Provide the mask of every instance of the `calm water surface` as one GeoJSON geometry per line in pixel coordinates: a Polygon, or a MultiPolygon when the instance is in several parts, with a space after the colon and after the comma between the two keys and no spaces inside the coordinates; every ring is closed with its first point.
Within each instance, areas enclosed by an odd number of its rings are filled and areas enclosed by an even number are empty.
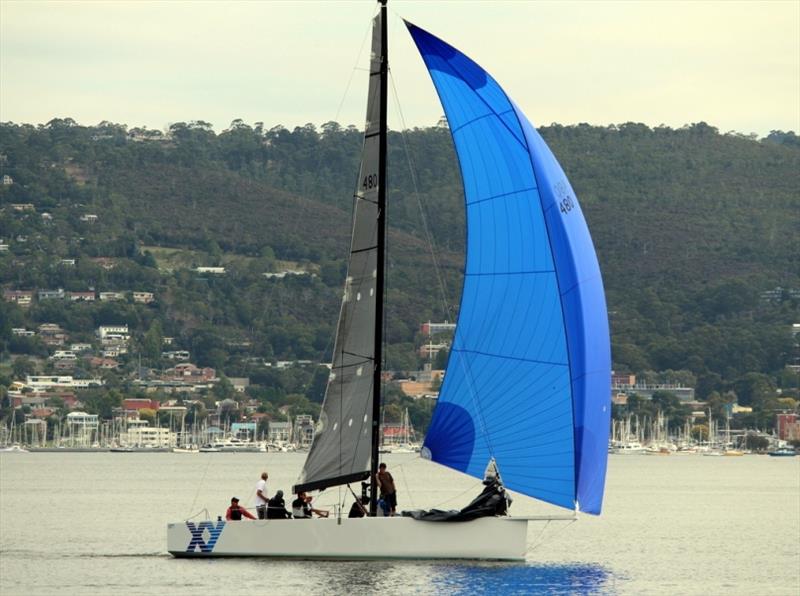
{"type": "MultiPolygon", "coordinates": [[[[800,458],[668,456],[611,456],[604,514],[600,517],[583,516],[576,522],[553,522],[530,528],[528,561],[523,564],[417,562],[319,562],[248,559],[178,560],[165,554],[165,525],[207,510],[213,515],[222,514],[232,495],[251,503],[260,471],[270,471],[270,490],[289,490],[305,458],[300,454],[245,454],[34,453],[0,455],[0,595],[7,596],[38,594],[347,594],[685,594],[800,595],[800,458]]],[[[398,485],[400,508],[461,507],[481,490],[478,482],[410,455],[385,456],[398,485]]],[[[519,495],[511,508],[516,515],[561,512],[519,495]]],[[[317,499],[318,504],[332,507],[343,495],[335,488],[317,499]]]]}

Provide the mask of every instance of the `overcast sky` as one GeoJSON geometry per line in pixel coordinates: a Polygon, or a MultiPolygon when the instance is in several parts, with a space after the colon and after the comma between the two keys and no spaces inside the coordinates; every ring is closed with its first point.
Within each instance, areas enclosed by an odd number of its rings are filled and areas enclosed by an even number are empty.
{"type": "MultiPolygon", "coordinates": [[[[85,125],[103,120],[161,129],[173,122],[203,119],[222,131],[234,118],[288,126],[334,121],[362,126],[365,97],[366,35],[376,5],[372,0],[309,2],[122,1],[49,2],[0,0],[0,121],[43,123],[55,117],[71,117],[85,125]]],[[[800,1],[642,2],[390,1],[391,66],[403,119],[392,99],[391,127],[434,125],[443,113],[422,63],[399,17],[408,19],[462,50],[489,71],[535,124],[588,122],[601,125],[631,121],[676,127],[703,120],[723,131],[765,134],[774,129],[800,131],[800,1]]]]}

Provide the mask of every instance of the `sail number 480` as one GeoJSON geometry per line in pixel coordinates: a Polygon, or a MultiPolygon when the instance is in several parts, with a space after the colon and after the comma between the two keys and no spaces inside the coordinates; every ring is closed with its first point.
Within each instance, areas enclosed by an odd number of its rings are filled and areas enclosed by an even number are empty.
{"type": "Polygon", "coordinates": [[[378,184],[378,174],[371,174],[364,177],[363,183],[362,185],[363,189],[368,190],[375,188],[377,188],[378,184]]]}
{"type": "Polygon", "coordinates": [[[570,212],[575,206],[574,202],[571,196],[567,196],[559,202],[559,207],[561,212],[565,214],[570,212]]]}

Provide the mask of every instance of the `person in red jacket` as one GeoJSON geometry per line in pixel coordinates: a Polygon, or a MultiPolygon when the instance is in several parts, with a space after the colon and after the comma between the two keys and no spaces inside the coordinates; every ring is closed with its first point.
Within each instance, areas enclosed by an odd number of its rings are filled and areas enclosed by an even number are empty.
{"type": "Polygon", "coordinates": [[[250,519],[257,519],[251,513],[244,508],[239,507],[239,499],[235,497],[231,498],[231,504],[226,513],[226,520],[232,521],[237,521],[242,519],[242,516],[246,517],[250,519]]]}

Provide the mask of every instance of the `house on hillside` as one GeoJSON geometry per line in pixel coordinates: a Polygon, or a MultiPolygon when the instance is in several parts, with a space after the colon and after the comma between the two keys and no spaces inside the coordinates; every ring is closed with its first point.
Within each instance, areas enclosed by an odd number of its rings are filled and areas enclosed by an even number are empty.
{"type": "Polygon", "coordinates": [[[149,304],[154,302],[155,298],[153,293],[151,292],[133,291],[133,299],[135,303],[145,304],[149,304]]]}
{"type": "Polygon", "coordinates": [[[73,302],[83,301],[86,302],[91,302],[95,301],[96,296],[94,291],[77,291],[75,292],[67,292],[66,295],[67,299],[73,302]]]}
{"type": "Polygon", "coordinates": [[[38,293],[38,300],[40,301],[58,299],[60,300],[65,298],[65,291],[61,288],[53,290],[49,289],[39,290],[38,293]]]}
{"type": "Polygon", "coordinates": [[[38,335],[46,345],[55,346],[62,346],[69,337],[67,333],[58,325],[53,323],[45,323],[38,326],[38,335]]]}
{"type": "Polygon", "coordinates": [[[34,291],[14,290],[3,290],[3,296],[4,300],[15,303],[24,308],[30,307],[34,295],[34,291]]]}
{"type": "Polygon", "coordinates": [[[126,325],[102,325],[98,327],[96,334],[101,340],[112,339],[118,339],[127,341],[129,336],[129,331],[127,323],[126,325]]]}
{"type": "Polygon", "coordinates": [[[217,381],[215,369],[207,367],[200,368],[191,363],[179,363],[173,368],[167,369],[162,377],[162,380],[169,381],[181,381],[189,383],[208,383],[217,381]]]}
{"type": "Polygon", "coordinates": [[[115,370],[120,368],[120,363],[116,360],[112,358],[100,357],[93,357],[88,360],[90,367],[97,368],[103,370],[115,370]]]}
{"type": "Polygon", "coordinates": [[[194,269],[195,272],[200,273],[208,273],[213,274],[222,275],[226,273],[225,267],[199,266],[194,269]]]}
{"type": "Polygon", "coordinates": [[[123,292],[108,291],[106,292],[99,292],[99,301],[115,301],[124,300],[125,296],[123,292]]]}

